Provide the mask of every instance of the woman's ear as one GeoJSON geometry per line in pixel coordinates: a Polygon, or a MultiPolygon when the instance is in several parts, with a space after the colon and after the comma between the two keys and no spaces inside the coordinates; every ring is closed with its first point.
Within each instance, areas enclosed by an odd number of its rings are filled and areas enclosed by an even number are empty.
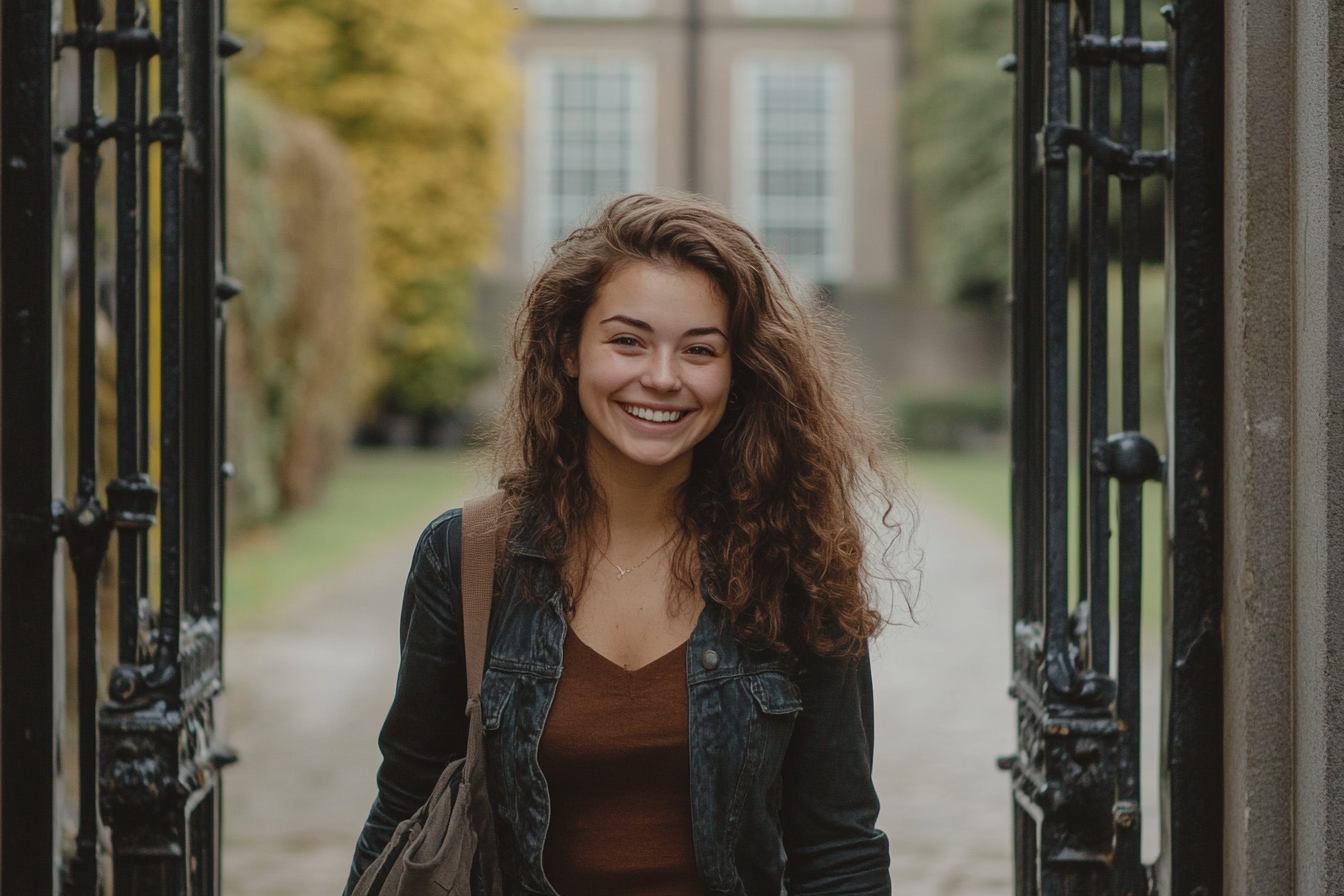
{"type": "Polygon", "coordinates": [[[573,340],[566,340],[560,350],[562,365],[566,375],[572,379],[577,378],[578,374],[578,367],[576,347],[573,340]]]}

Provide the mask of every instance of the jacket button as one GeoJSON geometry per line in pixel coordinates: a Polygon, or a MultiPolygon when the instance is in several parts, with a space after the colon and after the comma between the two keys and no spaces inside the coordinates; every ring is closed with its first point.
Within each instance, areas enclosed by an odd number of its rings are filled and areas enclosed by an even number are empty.
{"type": "Polygon", "coordinates": [[[717,668],[720,662],[720,655],[715,651],[711,649],[703,652],[701,658],[701,664],[705,669],[710,670],[717,668]]]}

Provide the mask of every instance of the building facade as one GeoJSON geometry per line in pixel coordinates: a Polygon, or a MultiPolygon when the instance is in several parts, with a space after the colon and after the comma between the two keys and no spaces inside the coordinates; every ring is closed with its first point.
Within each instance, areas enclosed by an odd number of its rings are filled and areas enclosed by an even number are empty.
{"type": "Polygon", "coordinates": [[[900,68],[898,4],[890,0],[529,0],[529,24],[516,39],[516,55],[524,76],[524,118],[518,150],[515,196],[502,215],[497,258],[482,275],[483,325],[493,339],[548,248],[606,197],[631,191],[661,189],[698,191],[728,206],[803,279],[837,295],[890,293],[902,275],[899,250],[897,81],[900,68]]]}

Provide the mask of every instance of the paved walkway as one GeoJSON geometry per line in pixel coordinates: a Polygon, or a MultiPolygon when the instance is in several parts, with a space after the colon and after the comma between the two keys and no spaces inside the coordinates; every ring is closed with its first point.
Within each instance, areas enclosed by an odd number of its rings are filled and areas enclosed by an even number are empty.
{"type": "MultiPolygon", "coordinates": [[[[391,697],[397,666],[397,626],[401,589],[416,533],[410,531],[333,578],[298,593],[260,627],[230,630],[226,648],[228,731],[243,760],[225,773],[224,896],[337,896],[343,886],[353,843],[373,796],[377,731],[391,697]]],[[[877,751],[874,775],[884,804],[880,824],[891,838],[894,891],[901,896],[1006,896],[1011,891],[1008,781],[994,766],[994,757],[1012,750],[1014,714],[1005,692],[1009,671],[1008,549],[1002,535],[934,496],[923,495],[918,539],[926,552],[918,625],[890,631],[876,650],[877,751]]]]}

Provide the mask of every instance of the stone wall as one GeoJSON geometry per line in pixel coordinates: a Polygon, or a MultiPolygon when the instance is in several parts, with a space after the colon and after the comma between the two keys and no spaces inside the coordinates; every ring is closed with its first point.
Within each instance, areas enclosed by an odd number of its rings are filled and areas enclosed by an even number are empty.
{"type": "Polygon", "coordinates": [[[1226,722],[1225,869],[1228,896],[1323,896],[1344,893],[1344,425],[1344,9],[1330,0],[1230,0],[1227,5],[1226,260],[1227,437],[1226,722]]]}

